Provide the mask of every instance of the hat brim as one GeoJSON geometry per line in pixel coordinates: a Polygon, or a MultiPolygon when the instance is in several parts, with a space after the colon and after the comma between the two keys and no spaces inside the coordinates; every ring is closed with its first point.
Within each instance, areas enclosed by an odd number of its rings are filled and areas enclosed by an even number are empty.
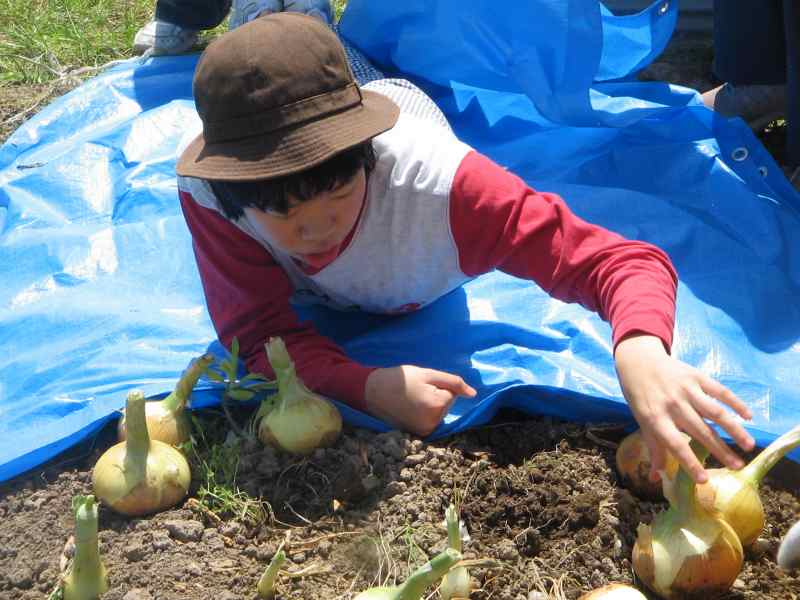
{"type": "Polygon", "coordinates": [[[176,167],[177,175],[214,180],[239,181],[269,179],[288,175],[306,170],[323,162],[341,152],[366,141],[393,127],[399,117],[399,108],[392,100],[380,94],[362,89],[362,101],[359,105],[317,120],[266,134],[219,143],[206,143],[202,133],[196,137],[181,154],[176,167]]]}

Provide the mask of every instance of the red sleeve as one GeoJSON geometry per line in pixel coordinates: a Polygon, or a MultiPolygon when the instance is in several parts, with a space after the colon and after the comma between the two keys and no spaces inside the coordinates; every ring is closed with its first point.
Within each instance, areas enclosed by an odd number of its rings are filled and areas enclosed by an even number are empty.
{"type": "Polygon", "coordinates": [[[193,240],[193,247],[210,315],[220,341],[229,349],[234,335],[239,339],[241,357],[250,371],[274,376],[267,360],[264,344],[272,336],[282,337],[295,364],[297,373],[309,388],[363,410],[366,379],[372,369],[350,360],[338,346],[316,332],[309,323],[301,323],[288,302],[293,290],[288,276],[267,250],[245,233],[215,212],[197,204],[189,193],[180,191],[182,209],[193,240]]]}
{"type": "Polygon", "coordinates": [[[669,352],[673,333],[677,276],[667,254],[650,244],[626,239],[601,227],[589,224],[573,214],[558,195],[533,191],[519,178],[477,152],[470,152],[463,160],[456,174],[451,194],[451,225],[463,273],[474,276],[496,268],[522,278],[531,279],[551,295],[566,302],[576,302],[597,313],[612,325],[614,346],[631,333],[644,333],[659,337],[669,352]]]}

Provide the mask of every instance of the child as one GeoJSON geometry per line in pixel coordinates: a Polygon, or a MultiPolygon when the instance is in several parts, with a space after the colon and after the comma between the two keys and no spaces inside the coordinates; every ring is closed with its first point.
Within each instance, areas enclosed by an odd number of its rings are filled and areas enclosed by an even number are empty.
{"type": "Polygon", "coordinates": [[[667,354],[672,340],[676,276],[667,255],[649,244],[629,240],[576,218],[558,195],[533,191],[523,181],[457,140],[429,98],[407,83],[383,79],[358,87],[336,35],[318,20],[293,13],[277,13],[257,19],[215,40],[200,58],[194,78],[194,95],[204,131],[183,151],[177,166],[181,204],[191,233],[208,307],[220,340],[228,347],[236,335],[249,371],[270,373],[262,345],[271,336],[281,336],[288,345],[300,376],[313,389],[421,436],[436,428],[456,396],[476,394],[459,376],[412,365],[373,369],[350,360],[343,351],[296,316],[289,302],[322,302],[336,308],[395,314],[416,310],[482,273],[497,269],[535,282],[555,297],[596,310],[612,324],[616,366],[623,391],[650,447],[654,469],[664,466],[664,449],[671,450],[699,482],[707,477],[679,431],[702,441],[724,464],[737,468],[743,463],[703,420],[716,421],[746,451],[754,442],[724,405],[748,419],[751,412],[728,389],[667,354]]]}

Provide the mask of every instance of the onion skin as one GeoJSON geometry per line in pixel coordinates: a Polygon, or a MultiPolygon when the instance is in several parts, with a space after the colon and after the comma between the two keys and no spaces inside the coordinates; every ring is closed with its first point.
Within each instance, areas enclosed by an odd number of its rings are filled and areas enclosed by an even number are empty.
{"type": "Polygon", "coordinates": [[[317,448],[332,445],[338,438],[341,432],[342,422],[341,414],[331,401],[310,391],[296,374],[294,365],[282,338],[272,338],[265,346],[269,361],[278,381],[278,392],[272,404],[269,399],[264,401],[256,416],[256,420],[260,420],[258,426],[258,437],[263,443],[292,454],[307,455],[317,448]]]}
{"type": "MultiPolygon", "coordinates": [[[[473,586],[467,567],[458,567],[450,570],[443,578],[439,588],[439,595],[442,600],[468,600],[473,586]]],[[[445,512],[445,518],[448,534],[448,547],[458,552],[462,552],[461,523],[460,515],[454,504],[450,504],[445,512]]]]}
{"type": "Polygon", "coordinates": [[[182,453],[168,444],[154,440],[150,440],[144,416],[145,399],[141,391],[135,390],[128,394],[126,410],[128,417],[128,439],[109,448],[98,460],[92,472],[92,482],[95,495],[105,504],[117,512],[130,516],[138,516],[159,512],[175,505],[186,496],[192,478],[188,463],[182,453]]]}
{"type": "MultiPolygon", "coordinates": [[[[634,571],[644,584],[662,598],[669,600],[711,599],[725,594],[739,575],[743,562],[743,549],[737,533],[717,512],[705,509],[697,500],[694,481],[681,467],[673,480],[662,474],[665,495],[670,503],[669,509],[654,518],[651,526],[640,523],[632,557],[634,571]]],[[[707,457],[707,451],[693,441],[692,447],[701,462],[707,457]]]]}
{"type": "Polygon", "coordinates": [[[701,505],[708,510],[717,510],[737,533],[743,546],[748,547],[754,543],[764,529],[766,519],[758,488],[765,475],[790,451],[800,445],[800,426],[797,426],[776,439],[758,454],[753,460],[740,470],[736,471],[725,468],[708,470],[709,479],[707,483],[697,486],[697,498],[701,505]]]}
{"type": "Polygon", "coordinates": [[[628,585],[616,583],[612,583],[589,592],[581,596],[578,600],[647,600],[645,596],[637,589],[628,585]]]}
{"type": "MultiPolygon", "coordinates": [[[[145,413],[148,431],[150,438],[177,447],[189,441],[191,433],[191,424],[185,410],[193,389],[199,379],[206,371],[213,361],[213,355],[207,353],[193,361],[180,378],[172,392],[166,397],[159,401],[150,401],[145,404],[145,413]]],[[[119,441],[125,441],[127,433],[125,410],[119,422],[117,432],[119,441]]]]}
{"type": "MultiPolygon", "coordinates": [[[[640,429],[623,438],[616,451],[616,466],[622,485],[641,499],[660,501],[664,499],[661,481],[652,481],[649,476],[651,465],[649,451],[641,435],[640,429]]],[[[667,453],[665,471],[669,477],[674,477],[680,464],[671,453],[667,453]]]]}
{"type": "Polygon", "coordinates": [[[787,571],[800,568],[800,521],[792,526],[783,539],[779,547],[777,555],[777,562],[780,567],[787,571]]]}

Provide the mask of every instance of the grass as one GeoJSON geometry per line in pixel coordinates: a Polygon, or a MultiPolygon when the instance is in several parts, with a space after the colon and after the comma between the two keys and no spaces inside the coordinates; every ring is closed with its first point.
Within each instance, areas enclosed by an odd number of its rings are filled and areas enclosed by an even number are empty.
{"type": "MultiPolygon", "coordinates": [[[[152,17],[156,0],[0,0],[0,84],[44,84],[83,67],[98,67],[110,61],[132,57],[132,41],[136,31],[152,17]]],[[[346,5],[346,0],[332,0],[338,18],[346,5]]],[[[224,22],[219,28],[205,34],[206,38],[226,31],[224,22]]]]}

